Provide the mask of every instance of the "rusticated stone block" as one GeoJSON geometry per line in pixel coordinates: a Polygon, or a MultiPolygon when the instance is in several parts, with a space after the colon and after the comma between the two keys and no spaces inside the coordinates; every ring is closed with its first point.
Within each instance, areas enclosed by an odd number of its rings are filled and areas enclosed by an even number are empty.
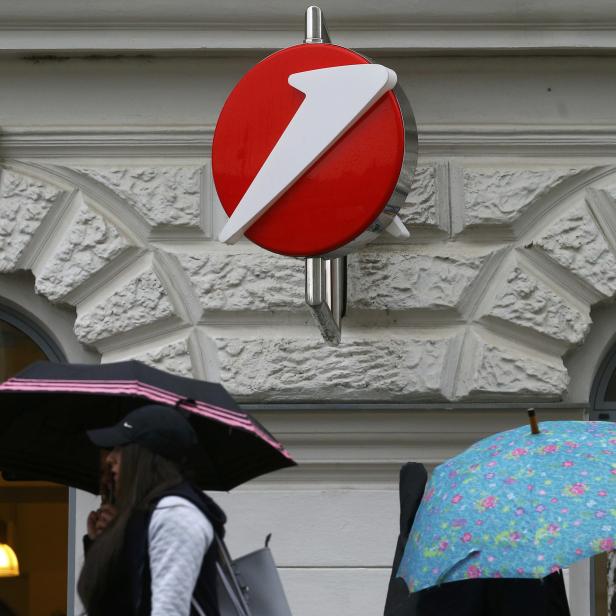
{"type": "Polygon", "coordinates": [[[355,308],[378,310],[438,309],[455,308],[463,294],[477,277],[488,256],[429,256],[402,252],[388,253],[381,251],[366,251],[349,257],[349,304],[355,308]]]}
{"type": "Polygon", "coordinates": [[[591,286],[604,295],[610,297],[616,292],[616,259],[601,232],[593,221],[585,207],[579,206],[552,224],[545,233],[532,243],[540,247],[555,261],[582,279],[591,286]]]}
{"type": "Polygon", "coordinates": [[[154,367],[164,371],[182,376],[193,377],[192,364],[188,346],[188,340],[184,339],[162,347],[159,349],[135,356],[134,358],[154,367]]]}
{"type": "Polygon", "coordinates": [[[411,185],[411,189],[399,214],[404,223],[410,226],[414,225],[429,226],[437,225],[437,203],[438,197],[436,175],[436,165],[417,167],[411,185]]]}
{"type": "Polygon", "coordinates": [[[456,398],[471,398],[489,395],[490,396],[529,397],[560,398],[565,391],[568,383],[568,374],[559,357],[547,362],[538,355],[533,355],[485,341],[474,334],[469,334],[474,336],[474,347],[462,361],[470,364],[470,370],[467,365],[461,373],[465,375],[457,385],[456,398]]]}
{"type": "Polygon", "coordinates": [[[201,199],[201,180],[202,168],[193,166],[175,167],[79,167],[74,170],[87,176],[111,189],[138,212],[152,225],[165,225],[199,227],[201,223],[200,203],[201,199]]]}
{"type": "Polygon", "coordinates": [[[65,296],[110,262],[127,248],[128,244],[116,228],[86,206],[81,206],[67,235],[37,278],[36,290],[52,300],[59,300],[65,296]]]}
{"type": "Polygon", "coordinates": [[[502,290],[497,296],[489,315],[529,328],[555,338],[572,344],[576,344],[583,340],[588,331],[591,324],[590,314],[579,311],[569,304],[559,295],[542,282],[535,278],[528,275],[519,268],[515,268],[508,276],[502,290]]]}
{"type": "Polygon", "coordinates": [[[320,338],[295,338],[291,337],[269,338],[233,338],[213,337],[218,350],[221,382],[234,394],[244,399],[272,400],[277,399],[382,399],[387,400],[441,397],[441,379],[450,339],[381,338],[377,340],[344,340],[339,347],[327,347],[320,338]]]}
{"type": "Polygon", "coordinates": [[[61,189],[35,178],[5,169],[1,171],[0,182],[0,272],[9,272],[16,268],[21,255],[46,215],[63,194],[61,189]]]}
{"type": "MultiPolygon", "coordinates": [[[[455,307],[464,292],[477,276],[488,256],[431,256],[397,252],[366,251],[349,256],[349,306],[356,308],[378,310],[399,310],[455,307]]],[[[208,255],[179,255],[178,259],[197,291],[204,310],[300,310],[305,308],[304,288],[305,284],[303,260],[260,254],[245,255],[213,253],[208,255]]]]}
{"type": "Polygon", "coordinates": [[[75,324],[75,333],[82,342],[90,343],[152,323],[173,315],[173,308],[167,297],[166,292],[155,273],[150,271],[137,277],[111,295],[107,300],[95,306],[92,310],[78,315],[75,324]]]}
{"type": "Polygon", "coordinates": [[[181,265],[185,270],[196,290],[201,304],[205,310],[296,310],[304,307],[305,284],[303,260],[264,254],[227,254],[213,253],[208,255],[177,255],[181,265]]]}
{"type": "Polygon", "coordinates": [[[510,224],[529,208],[532,204],[552,190],[565,180],[579,173],[581,169],[532,170],[528,169],[472,169],[466,168],[463,173],[465,204],[464,221],[465,225],[499,224],[510,224]]]}

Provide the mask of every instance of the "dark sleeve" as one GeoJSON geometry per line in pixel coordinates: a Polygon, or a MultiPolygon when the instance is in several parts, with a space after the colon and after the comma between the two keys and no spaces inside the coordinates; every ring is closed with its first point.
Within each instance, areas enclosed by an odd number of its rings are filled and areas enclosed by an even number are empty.
{"type": "Polygon", "coordinates": [[[417,597],[409,594],[407,586],[403,579],[396,576],[404,551],[413,522],[423,495],[427,479],[427,472],[423,464],[413,463],[406,463],[400,470],[399,484],[400,506],[400,532],[398,537],[386,599],[384,612],[385,616],[401,616],[405,614],[415,614],[417,597]]]}
{"type": "Polygon", "coordinates": [[[89,550],[94,542],[94,540],[90,538],[87,534],[85,534],[82,539],[83,543],[84,554],[88,555],[87,554],[89,550]]]}

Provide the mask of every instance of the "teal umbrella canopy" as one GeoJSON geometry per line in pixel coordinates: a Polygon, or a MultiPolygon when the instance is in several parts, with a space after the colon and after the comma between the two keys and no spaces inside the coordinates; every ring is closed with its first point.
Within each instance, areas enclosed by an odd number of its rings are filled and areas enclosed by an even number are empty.
{"type": "Polygon", "coordinates": [[[426,489],[407,542],[398,572],[412,592],[447,582],[476,578],[540,578],[590,556],[616,548],[616,424],[607,422],[556,421],[540,423],[540,434],[531,434],[528,425],[487,437],[435,469],[426,489]]]}

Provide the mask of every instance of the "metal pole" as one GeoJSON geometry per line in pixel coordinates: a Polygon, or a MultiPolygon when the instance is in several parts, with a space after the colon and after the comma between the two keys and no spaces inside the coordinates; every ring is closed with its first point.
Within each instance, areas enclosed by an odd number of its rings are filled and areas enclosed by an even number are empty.
{"type": "Polygon", "coordinates": [[[321,9],[317,6],[312,5],[308,7],[306,11],[305,30],[305,36],[304,43],[331,43],[321,9]]]}
{"type": "Polygon", "coordinates": [[[328,260],[318,257],[306,258],[306,268],[305,272],[306,280],[305,296],[306,302],[311,309],[324,339],[329,344],[335,346],[339,344],[341,337],[341,330],[340,326],[345,307],[346,257],[328,260]]]}
{"type": "Polygon", "coordinates": [[[341,320],[344,315],[346,308],[346,257],[339,257],[328,261],[329,267],[329,296],[331,301],[328,301],[335,322],[340,329],[341,325],[341,320]]]}
{"type": "MultiPolygon", "coordinates": [[[[324,259],[320,257],[306,258],[305,275],[306,282],[305,293],[306,302],[311,309],[325,341],[331,345],[338,345],[341,337],[341,319],[344,314],[346,305],[346,257],[331,259],[324,259]]],[[[314,5],[307,8],[305,19],[305,36],[304,43],[313,44],[331,43],[322,11],[319,7],[314,5]]]]}

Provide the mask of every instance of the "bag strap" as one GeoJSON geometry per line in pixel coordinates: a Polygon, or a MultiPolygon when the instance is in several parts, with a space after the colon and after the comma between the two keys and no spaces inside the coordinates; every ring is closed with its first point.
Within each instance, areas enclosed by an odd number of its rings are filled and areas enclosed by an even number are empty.
{"type": "Polygon", "coordinates": [[[248,616],[242,606],[239,602],[238,597],[231,584],[227,576],[223,570],[219,563],[216,564],[217,572],[227,595],[232,604],[237,616],[248,616]]]}
{"type": "Polygon", "coordinates": [[[215,540],[217,545],[219,558],[216,564],[217,571],[222,583],[234,606],[238,613],[238,616],[252,616],[251,612],[241,587],[237,579],[233,563],[223,540],[215,532],[215,540]]]}

